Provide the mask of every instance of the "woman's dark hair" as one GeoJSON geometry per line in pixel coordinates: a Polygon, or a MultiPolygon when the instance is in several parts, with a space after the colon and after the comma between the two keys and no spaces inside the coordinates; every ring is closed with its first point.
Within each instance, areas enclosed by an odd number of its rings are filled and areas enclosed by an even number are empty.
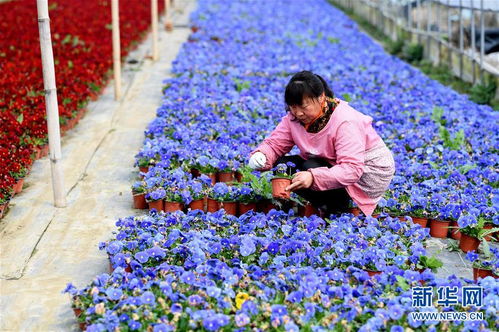
{"type": "Polygon", "coordinates": [[[288,83],[285,90],[285,102],[287,106],[302,105],[303,101],[303,98],[317,98],[324,93],[328,97],[334,98],[334,94],[322,77],[309,71],[302,71],[295,74],[288,83]]]}

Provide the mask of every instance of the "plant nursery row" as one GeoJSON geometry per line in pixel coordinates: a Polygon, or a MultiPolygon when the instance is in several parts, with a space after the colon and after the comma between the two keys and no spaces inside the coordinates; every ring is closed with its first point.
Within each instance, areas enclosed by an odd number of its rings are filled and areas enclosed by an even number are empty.
{"type": "Polygon", "coordinates": [[[163,80],[164,98],[155,118],[146,129],[143,146],[136,156],[137,181],[131,186],[137,208],[151,209],[145,215],[118,219],[113,238],[99,246],[109,256],[111,272],[99,275],[83,289],[69,283],[66,289],[81,328],[90,331],[118,330],[183,331],[379,331],[491,331],[497,328],[499,253],[489,242],[498,223],[498,117],[489,106],[478,105],[427,77],[414,68],[389,54],[358,29],[355,23],[325,1],[201,1],[191,17],[192,33],[173,64],[174,77],[163,80]],[[285,115],[283,90],[292,73],[306,69],[323,75],[340,100],[373,117],[375,127],[393,153],[396,161],[396,176],[373,216],[359,214],[353,202],[351,212],[322,219],[312,211],[296,211],[309,205],[295,194],[275,200],[271,183],[273,172],[253,172],[245,166],[249,155],[285,115]],[[475,280],[435,276],[441,261],[426,253],[425,242],[431,236],[459,236],[472,236],[483,245],[466,249],[468,259],[491,275],[477,275],[475,280]],[[483,313],[482,320],[415,320],[410,313],[419,311],[483,313]],[[413,291],[425,287],[436,293],[425,308],[415,307],[413,291]],[[483,303],[468,304],[463,289],[472,286],[481,286],[483,303]],[[446,286],[459,290],[452,302],[442,304],[435,290],[446,286]],[[444,230],[425,228],[429,218],[430,225],[444,223],[444,230]]]}
{"type": "MultiPolygon", "coordinates": [[[[36,1],[19,0],[0,3],[0,16],[2,35],[0,42],[0,119],[0,165],[0,218],[2,217],[12,196],[21,192],[24,179],[30,171],[33,161],[48,154],[48,142],[45,103],[36,1]]],[[[101,0],[58,0],[49,2],[49,11],[56,78],[60,121],[62,134],[74,127],[84,114],[88,101],[96,98],[111,76],[112,56],[111,1],[101,0]]],[[[150,25],[150,2],[132,1],[120,1],[120,32],[122,57],[126,56],[144,37],[150,25]]],[[[158,1],[161,11],[164,6],[164,1],[158,1]]]]}

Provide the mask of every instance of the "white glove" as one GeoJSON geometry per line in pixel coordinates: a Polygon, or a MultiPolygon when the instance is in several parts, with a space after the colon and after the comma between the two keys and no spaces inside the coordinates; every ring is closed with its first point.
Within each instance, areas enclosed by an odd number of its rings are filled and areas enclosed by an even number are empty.
{"type": "Polygon", "coordinates": [[[259,169],[263,167],[266,163],[266,156],[261,152],[255,152],[250,158],[249,163],[248,161],[248,166],[253,169],[259,169]]]}

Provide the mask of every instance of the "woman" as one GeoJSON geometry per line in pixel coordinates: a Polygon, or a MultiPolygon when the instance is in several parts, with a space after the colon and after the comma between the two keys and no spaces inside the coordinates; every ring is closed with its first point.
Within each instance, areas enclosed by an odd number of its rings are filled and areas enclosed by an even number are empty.
{"type": "Polygon", "coordinates": [[[249,165],[252,169],[267,170],[280,163],[293,162],[299,171],[295,173],[291,185],[285,190],[294,191],[320,209],[323,215],[346,212],[352,198],[365,215],[371,215],[380,199],[391,182],[395,170],[393,156],[380,137],[371,126],[372,118],[361,113],[350,107],[346,101],[334,98],[333,93],[323,78],[308,71],[302,71],[292,77],[285,89],[285,101],[288,113],[272,133],[251,154],[249,165]],[[285,156],[295,145],[300,149],[300,155],[285,156]]]}

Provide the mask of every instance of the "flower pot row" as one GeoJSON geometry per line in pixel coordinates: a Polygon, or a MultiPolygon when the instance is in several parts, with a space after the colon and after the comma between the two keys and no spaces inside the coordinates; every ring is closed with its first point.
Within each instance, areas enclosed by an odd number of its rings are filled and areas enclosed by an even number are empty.
{"type": "Polygon", "coordinates": [[[499,279],[499,276],[493,273],[492,270],[488,269],[484,269],[475,267],[473,267],[473,278],[476,282],[479,278],[484,278],[490,276],[496,279],[499,279]]]}
{"type": "MultiPolygon", "coordinates": [[[[271,201],[263,200],[256,202],[242,203],[244,202],[221,202],[208,198],[200,199],[192,201],[187,207],[184,204],[175,202],[167,202],[163,200],[146,202],[145,194],[139,194],[137,195],[133,195],[133,207],[137,209],[155,209],[158,211],[173,212],[179,210],[184,210],[188,208],[192,210],[201,210],[204,212],[215,212],[223,208],[228,214],[241,215],[251,210],[258,212],[268,213],[272,209],[278,209],[271,201]]],[[[319,215],[318,210],[310,204],[306,204],[306,205],[298,207],[298,214],[301,216],[309,217],[313,215],[319,215]]]]}
{"type": "MultiPolygon", "coordinates": [[[[230,183],[235,182],[241,182],[242,178],[242,174],[239,172],[230,171],[232,172],[218,172],[209,174],[205,174],[212,179],[212,184],[213,185],[218,182],[230,183]]],[[[198,177],[202,174],[199,170],[195,169],[191,169],[191,173],[194,177],[198,177]]]]}
{"type": "MultiPolygon", "coordinates": [[[[456,221],[448,221],[436,219],[430,219],[419,217],[412,217],[413,223],[421,225],[424,228],[429,226],[430,230],[430,236],[437,238],[445,238],[449,237],[456,240],[460,241],[462,234],[459,230],[458,225],[456,221]]],[[[485,240],[489,241],[496,240],[497,235],[493,234],[485,236],[485,240]]],[[[493,225],[487,224],[483,227],[486,229],[492,229],[493,225]]],[[[399,217],[400,221],[406,221],[405,217],[399,217]]],[[[466,240],[469,241],[469,239],[466,240]]]]}

